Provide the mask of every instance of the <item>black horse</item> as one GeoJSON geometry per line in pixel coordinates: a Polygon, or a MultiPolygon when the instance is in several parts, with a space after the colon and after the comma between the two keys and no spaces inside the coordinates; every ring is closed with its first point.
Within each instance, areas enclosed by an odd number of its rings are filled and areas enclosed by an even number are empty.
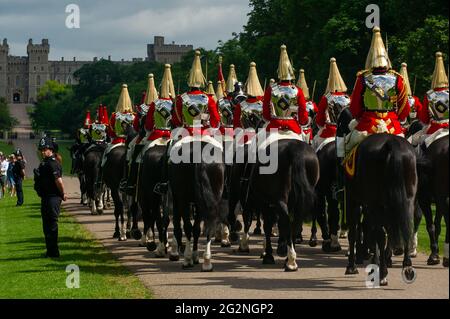
{"type": "Polygon", "coordinates": [[[85,175],[83,171],[83,167],[82,154],[87,146],[77,142],[76,144],[72,145],[69,149],[72,161],[71,170],[71,174],[76,174],[79,181],[80,187],[80,193],[81,195],[80,204],[86,205],[88,204],[85,175]]]}
{"type": "Polygon", "coordinates": [[[103,194],[105,191],[105,186],[97,187],[95,186],[99,176],[100,168],[101,163],[103,154],[105,150],[106,146],[105,144],[92,144],[86,151],[83,156],[84,158],[82,166],[84,174],[85,183],[87,198],[88,198],[91,211],[91,214],[102,214],[104,206],[103,203],[103,194]]]}
{"type": "Polygon", "coordinates": [[[162,161],[167,159],[165,155],[167,146],[159,145],[155,145],[146,151],[142,158],[142,162],[140,165],[138,175],[139,176],[137,192],[138,201],[142,211],[142,216],[144,224],[144,244],[150,252],[157,248],[156,254],[157,257],[164,257],[166,253],[167,239],[167,230],[170,220],[165,206],[161,210],[161,195],[154,192],[155,185],[161,181],[163,165],[162,161]],[[159,243],[157,247],[155,243],[155,221],[158,229],[159,243]]]}
{"type": "MultiPolygon", "coordinates": [[[[125,193],[120,192],[120,183],[123,177],[126,163],[126,157],[127,149],[124,144],[120,144],[111,149],[107,155],[106,153],[106,160],[102,169],[102,180],[111,191],[111,196],[113,199],[114,204],[115,226],[115,231],[112,238],[117,238],[121,241],[127,240],[127,233],[131,228],[131,217],[127,209],[128,218],[126,227],[125,228],[124,210],[127,198],[125,193]],[[121,227],[119,227],[119,217],[120,219],[121,227]]],[[[128,141],[132,140],[136,135],[130,123],[126,123],[125,130],[128,141]]],[[[137,226],[137,217],[136,215],[133,223],[136,228],[137,226]]]]}
{"type": "Polygon", "coordinates": [[[428,260],[428,265],[434,265],[439,264],[440,260],[439,255],[438,241],[441,230],[441,223],[442,217],[444,217],[446,228],[445,242],[446,250],[443,262],[444,267],[448,267],[449,259],[448,253],[449,235],[449,175],[448,165],[449,161],[449,137],[448,135],[435,141],[427,148],[421,151],[421,155],[418,159],[419,186],[417,195],[420,207],[425,217],[427,230],[430,238],[430,243],[431,253],[428,260]],[[436,212],[434,222],[433,219],[431,205],[433,201],[436,205],[436,212]]]}
{"type": "MultiPolygon", "coordinates": [[[[251,188],[253,189],[254,199],[262,211],[264,221],[265,243],[265,250],[263,258],[263,264],[275,264],[271,242],[271,232],[273,224],[277,219],[280,237],[277,252],[278,256],[287,257],[284,269],[288,271],[296,271],[298,267],[296,262],[295,241],[301,222],[311,215],[315,199],[315,193],[314,189],[319,179],[319,162],[317,156],[312,147],[305,143],[294,139],[279,140],[276,151],[278,163],[277,172],[270,174],[265,174],[259,169],[268,166],[260,163],[259,156],[255,167],[256,171],[251,180],[251,188]]],[[[270,156],[272,146],[270,144],[266,149],[266,155],[270,156]]]]}
{"type": "Polygon", "coordinates": [[[212,271],[213,267],[211,261],[211,240],[214,235],[216,226],[220,221],[224,220],[226,216],[220,216],[221,211],[220,206],[224,185],[225,165],[223,162],[223,151],[212,144],[203,142],[190,142],[187,161],[173,162],[174,154],[181,156],[183,151],[187,153],[186,149],[172,149],[170,155],[171,161],[169,165],[169,180],[170,186],[173,196],[173,211],[174,243],[172,246],[171,257],[174,258],[178,253],[182,242],[181,219],[183,219],[183,226],[186,239],[183,268],[191,268],[194,264],[198,263],[198,241],[201,232],[200,225],[201,221],[204,222],[206,237],[206,246],[202,271],[212,271]],[[199,160],[198,156],[202,155],[195,152],[196,147],[204,154],[207,153],[215,159],[205,163],[203,156],[199,160]],[[191,222],[191,212],[194,212],[194,226],[191,222]],[[192,237],[194,237],[192,246],[192,237]]]}
{"type": "Polygon", "coordinates": [[[349,254],[346,275],[358,273],[355,263],[355,248],[357,224],[361,217],[360,207],[364,207],[366,221],[369,228],[365,235],[378,246],[379,254],[375,254],[374,262],[380,265],[380,285],[387,286],[387,260],[389,251],[386,247],[386,231],[389,238],[395,239],[400,237],[403,241],[404,254],[403,263],[403,271],[406,278],[410,279],[414,278],[414,271],[409,253],[412,238],[414,218],[414,207],[418,181],[416,166],[416,158],[413,147],[404,138],[389,134],[382,133],[369,136],[359,145],[355,155],[354,176],[346,178],[346,211],[349,230],[349,254]]]}

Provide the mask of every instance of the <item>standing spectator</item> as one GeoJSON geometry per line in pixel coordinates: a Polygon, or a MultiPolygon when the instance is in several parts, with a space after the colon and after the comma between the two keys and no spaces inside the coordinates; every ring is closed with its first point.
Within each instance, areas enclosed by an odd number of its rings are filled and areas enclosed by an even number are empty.
{"type": "Polygon", "coordinates": [[[9,193],[11,197],[15,196],[15,184],[13,174],[13,169],[15,161],[15,157],[12,153],[9,157],[9,163],[7,173],[7,182],[9,193]]]}
{"type": "Polygon", "coordinates": [[[35,172],[35,189],[41,198],[41,212],[46,245],[47,250],[45,257],[55,258],[60,256],[58,245],[58,219],[60,212],[61,200],[66,201],[67,197],[65,193],[62,178],[62,167],[55,158],[54,149],[55,146],[50,138],[47,137],[40,139],[39,146],[43,159],[39,167],[35,172]]]}
{"type": "Polygon", "coordinates": [[[16,206],[22,206],[24,202],[23,190],[22,186],[23,180],[25,177],[25,163],[23,160],[23,156],[21,151],[19,150],[18,149],[15,153],[16,160],[14,164],[12,172],[13,172],[13,175],[15,186],[17,197],[17,202],[16,206]]]}
{"type": "Polygon", "coordinates": [[[0,198],[5,197],[6,192],[7,174],[9,163],[6,158],[1,151],[0,154],[0,198]]]}

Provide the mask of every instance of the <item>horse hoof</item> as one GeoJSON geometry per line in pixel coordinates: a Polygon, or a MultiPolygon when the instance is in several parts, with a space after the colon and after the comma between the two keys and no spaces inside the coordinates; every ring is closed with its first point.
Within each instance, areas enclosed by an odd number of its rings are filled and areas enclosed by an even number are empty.
{"type": "Polygon", "coordinates": [[[359,274],[359,272],[356,266],[347,266],[346,270],[345,275],[354,275],[359,274]]]}
{"type": "Polygon", "coordinates": [[[257,229],[256,227],[253,233],[253,235],[261,235],[262,233],[261,228],[257,227],[257,229]]]}
{"type": "Polygon", "coordinates": [[[179,261],[180,258],[179,255],[169,255],[169,260],[172,261],[179,261]]]}
{"type": "Polygon", "coordinates": [[[440,263],[440,259],[438,255],[434,254],[430,255],[430,256],[427,261],[427,265],[438,265],[440,263]]]}
{"type": "Polygon", "coordinates": [[[153,241],[149,242],[148,242],[146,246],[147,250],[151,252],[155,250],[156,250],[157,246],[155,242],[153,241]]]}
{"type": "Polygon", "coordinates": [[[309,241],[309,246],[312,247],[316,247],[317,245],[317,240],[315,239],[309,241]]]}
{"type": "Polygon", "coordinates": [[[193,268],[194,266],[193,262],[192,261],[186,264],[183,264],[182,267],[183,270],[189,270],[193,268]]]}
{"type": "Polygon", "coordinates": [[[403,268],[402,273],[403,278],[406,283],[409,284],[413,283],[415,280],[417,276],[416,270],[411,266],[403,268]]]}
{"type": "Polygon", "coordinates": [[[393,264],[392,259],[389,258],[386,262],[387,269],[388,268],[392,268],[393,266],[393,264]]]}
{"type": "Polygon", "coordinates": [[[250,252],[249,248],[247,247],[248,248],[243,248],[239,247],[237,251],[239,253],[249,254],[250,252]]]}
{"type": "Polygon", "coordinates": [[[289,266],[287,263],[287,261],[284,266],[284,271],[287,272],[294,272],[298,271],[298,267],[297,265],[293,266],[289,266]]]}
{"type": "Polygon", "coordinates": [[[120,238],[120,232],[119,231],[115,231],[115,233],[113,235],[113,239],[117,239],[120,238]]]}
{"type": "Polygon", "coordinates": [[[221,247],[223,248],[227,248],[231,247],[231,243],[229,241],[227,242],[221,242],[221,247]]]}
{"type": "MultiPolygon", "coordinates": [[[[326,253],[330,253],[331,251],[331,241],[329,240],[324,240],[322,243],[322,251],[326,253]]],[[[316,246],[311,246],[312,241],[309,242],[309,243],[311,247],[315,247],[316,246]]],[[[317,245],[317,241],[315,244],[317,245]]]]}
{"type": "Polygon", "coordinates": [[[131,234],[130,230],[127,230],[126,232],[126,236],[127,238],[131,238],[131,234]]]}
{"type": "Polygon", "coordinates": [[[393,255],[395,256],[399,256],[404,254],[404,252],[403,248],[397,248],[393,250],[393,255]]]}
{"type": "Polygon", "coordinates": [[[118,241],[123,242],[123,241],[127,241],[127,237],[125,236],[121,236],[123,237],[120,237],[118,241]]]}
{"type": "Polygon", "coordinates": [[[388,286],[388,282],[387,278],[384,278],[380,280],[380,286],[384,287],[388,286]]]}
{"type": "Polygon", "coordinates": [[[213,272],[213,266],[210,262],[209,264],[203,264],[202,267],[201,271],[204,272],[213,272]]]}
{"type": "Polygon", "coordinates": [[[239,234],[236,232],[231,232],[230,237],[230,241],[234,244],[236,244],[239,240],[239,234]]]}
{"type": "Polygon", "coordinates": [[[279,235],[275,232],[272,232],[270,235],[270,237],[276,237],[279,235]]]}
{"type": "Polygon", "coordinates": [[[103,215],[103,209],[98,209],[97,212],[98,215],[103,215]]]}
{"type": "Polygon", "coordinates": [[[277,250],[277,255],[280,257],[286,257],[287,255],[287,246],[285,245],[278,245],[277,250]]]}
{"type": "Polygon", "coordinates": [[[142,237],[142,232],[138,229],[133,229],[132,228],[131,233],[132,238],[136,240],[140,240],[142,237]]]}
{"type": "Polygon", "coordinates": [[[448,268],[449,266],[449,258],[445,258],[444,256],[443,263],[443,267],[444,267],[448,268]]]}
{"type": "Polygon", "coordinates": [[[215,238],[214,241],[214,243],[220,243],[221,241],[221,239],[219,238],[215,238]]]}
{"type": "Polygon", "coordinates": [[[348,236],[348,232],[346,231],[341,231],[339,237],[341,239],[347,239],[348,236]]]}
{"type": "Polygon", "coordinates": [[[275,264],[275,261],[273,256],[271,255],[266,255],[268,254],[264,255],[263,260],[263,264],[266,265],[270,265],[275,264]]]}

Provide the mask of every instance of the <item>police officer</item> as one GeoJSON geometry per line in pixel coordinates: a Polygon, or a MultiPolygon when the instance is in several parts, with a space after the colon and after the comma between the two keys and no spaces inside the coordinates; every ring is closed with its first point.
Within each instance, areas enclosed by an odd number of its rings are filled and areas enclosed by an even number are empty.
{"type": "Polygon", "coordinates": [[[12,170],[13,177],[16,189],[17,199],[16,207],[17,206],[22,206],[24,202],[24,198],[22,184],[23,180],[25,177],[25,162],[23,158],[23,155],[20,149],[17,149],[14,153],[16,160],[14,163],[12,170]]]}
{"type": "Polygon", "coordinates": [[[59,162],[56,160],[54,152],[55,146],[51,138],[45,137],[40,140],[39,146],[43,159],[38,169],[37,174],[38,178],[36,182],[37,186],[38,194],[41,198],[41,212],[43,224],[43,229],[45,237],[47,251],[44,257],[59,257],[58,240],[58,219],[60,212],[61,200],[66,201],[67,197],[65,193],[62,178],[62,168],[59,162]]]}

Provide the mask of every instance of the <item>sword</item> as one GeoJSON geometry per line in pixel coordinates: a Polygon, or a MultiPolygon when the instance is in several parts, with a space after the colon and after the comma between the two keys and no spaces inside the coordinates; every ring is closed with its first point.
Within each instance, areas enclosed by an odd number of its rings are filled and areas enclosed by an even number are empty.
{"type": "Polygon", "coordinates": [[[314,101],[314,98],[316,86],[317,80],[315,80],[313,85],[313,89],[311,99],[310,97],[311,101],[314,101]]]}
{"type": "Polygon", "coordinates": [[[417,78],[416,74],[414,80],[414,85],[412,95],[415,96],[415,92],[417,79],[417,78]]]}

